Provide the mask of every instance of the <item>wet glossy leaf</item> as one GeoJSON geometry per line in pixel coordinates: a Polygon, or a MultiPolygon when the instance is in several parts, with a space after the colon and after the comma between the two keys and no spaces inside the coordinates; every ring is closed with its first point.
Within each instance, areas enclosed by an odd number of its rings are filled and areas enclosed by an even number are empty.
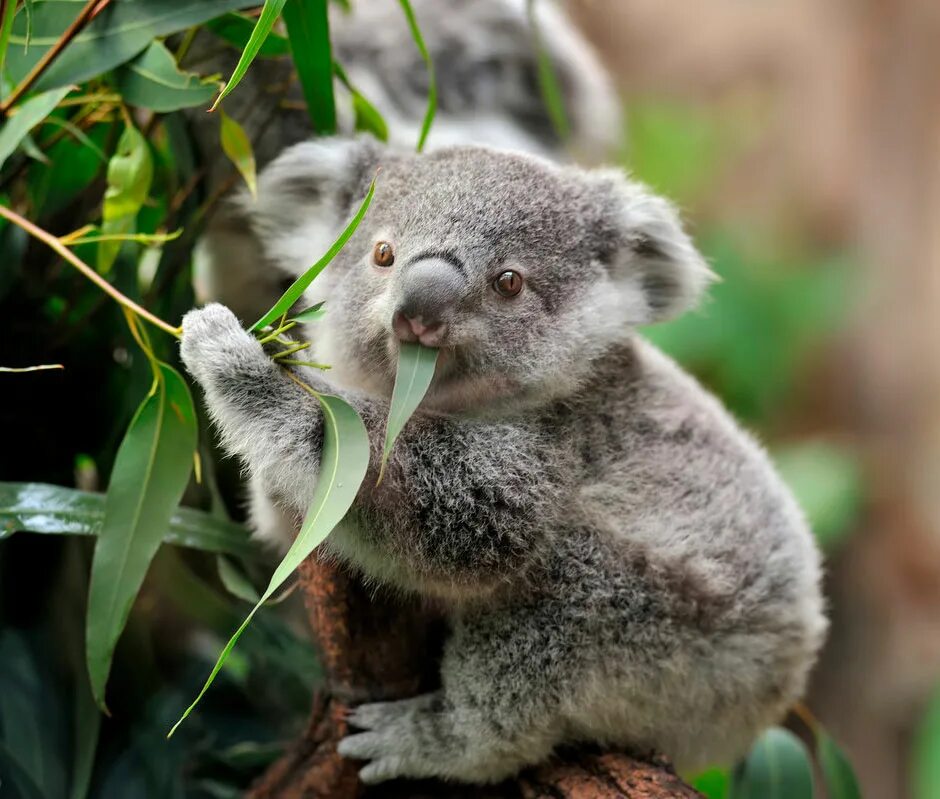
{"type": "Polygon", "coordinates": [[[259,52],[264,42],[271,31],[285,4],[285,0],[265,0],[262,10],[255,24],[248,41],[244,48],[233,72],[213,104],[211,110],[215,109],[219,104],[238,84],[244,76],[252,62],[259,52]]]}
{"type": "Polygon", "coordinates": [[[317,482],[309,509],[297,537],[272,576],[264,593],[224,648],[200,693],[169,732],[168,738],[193,710],[212,683],[244,631],[257,611],[287,579],[307,556],[322,542],[343,518],[354,501],[368,468],[370,447],[367,432],[356,411],[343,400],[334,396],[316,394],[322,408],[324,423],[324,439],[317,482]]]}
{"type": "MultiPolygon", "coordinates": [[[[204,27],[242,51],[247,45],[255,26],[254,20],[242,14],[234,13],[229,13],[208,22],[204,27]]],[[[256,58],[285,56],[290,53],[290,46],[287,38],[274,31],[270,31],[257,53],[256,58]]]]}
{"type": "Polygon", "coordinates": [[[367,194],[356,213],[343,231],[324,256],[320,259],[293,283],[284,293],[269,311],[250,327],[250,331],[259,330],[270,324],[289,311],[294,304],[317,276],[332,260],[353,234],[364,216],[373,198],[375,187],[375,180],[373,180],[367,194]]]}
{"type": "Polygon", "coordinates": [[[811,765],[806,749],[797,737],[783,728],[772,728],[764,733],[753,746],[745,761],[735,774],[732,791],[733,799],[813,799],[813,782],[811,765]]]}
{"type": "MultiPolygon", "coordinates": [[[[180,31],[225,13],[256,5],[255,0],[121,0],[108,4],[60,55],[38,81],[37,89],[46,89],[85,81],[128,61],[146,48],[156,38],[180,31]]],[[[16,17],[7,55],[7,70],[12,81],[19,82],[55,42],[74,19],[81,4],[71,0],[47,0],[34,6],[31,45],[26,49],[26,14],[21,11],[16,17]]]]}
{"type": "Polygon", "coordinates": [[[257,195],[256,163],[250,140],[242,127],[222,110],[221,119],[220,138],[223,151],[236,167],[244,179],[253,197],[257,195]]]}
{"type": "Polygon", "coordinates": [[[336,132],[336,117],[333,84],[333,66],[326,0],[287,0],[283,14],[293,59],[307,106],[309,116],[316,132],[321,135],[329,135],[336,132]]]}
{"type": "Polygon", "coordinates": [[[428,135],[437,109],[437,87],[434,66],[409,0],[399,0],[409,26],[414,41],[425,63],[428,77],[428,102],[416,148],[419,153],[423,150],[428,135]]]}
{"type": "Polygon", "coordinates": [[[851,763],[830,735],[819,727],[815,730],[816,738],[817,756],[826,789],[828,799],[861,799],[862,796],[858,781],[851,763]]]}
{"type": "MultiPolygon", "coordinates": [[[[130,234],[134,232],[136,217],[148,196],[153,178],[153,161],[147,141],[135,127],[127,125],[118,143],[116,152],[109,161],[107,172],[107,186],[104,198],[101,230],[104,235],[110,237],[130,234]]],[[[100,242],[98,248],[97,268],[99,272],[108,272],[121,247],[121,241],[109,238],[100,242]]]]}
{"type": "MultiPolygon", "coordinates": [[[[0,540],[18,531],[45,534],[98,535],[104,519],[105,495],[41,483],[0,483],[0,540]]],[[[202,511],[182,507],[175,509],[163,537],[164,543],[205,551],[225,553],[241,557],[257,556],[258,551],[245,528],[240,525],[220,519],[202,511]]]]}
{"type": "Polygon", "coordinates": [[[0,168],[9,157],[23,141],[32,128],[46,118],[70,90],[70,87],[64,87],[37,95],[18,106],[17,112],[6,120],[0,127],[0,168]]]}
{"type": "Polygon", "coordinates": [[[161,41],[156,40],[138,56],[117,71],[115,77],[118,89],[124,100],[131,105],[147,108],[160,112],[169,112],[189,107],[202,105],[210,101],[217,89],[215,82],[204,80],[197,75],[180,71],[172,54],[161,41]]]}
{"type": "Polygon", "coordinates": [[[417,343],[403,342],[400,347],[395,383],[390,405],[379,479],[381,481],[389,455],[397,437],[426,394],[433,378],[440,349],[426,347],[417,343]]]}
{"type": "Polygon", "coordinates": [[[86,633],[87,661],[94,696],[99,707],[105,708],[105,689],[114,649],[151,561],[164,537],[172,515],[189,480],[197,438],[196,416],[189,390],[180,374],[165,364],[160,364],[159,378],[133,419],[117,453],[105,505],[104,521],[96,543],[89,592],[86,633]]]}

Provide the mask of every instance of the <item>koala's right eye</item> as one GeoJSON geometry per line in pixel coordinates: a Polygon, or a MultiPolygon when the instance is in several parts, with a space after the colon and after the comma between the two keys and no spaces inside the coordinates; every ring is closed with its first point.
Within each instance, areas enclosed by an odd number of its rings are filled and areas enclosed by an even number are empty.
{"type": "Polygon", "coordinates": [[[392,245],[386,241],[380,241],[375,244],[373,255],[373,261],[376,266],[388,268],[394,264],[394,253],[392,245]]]}

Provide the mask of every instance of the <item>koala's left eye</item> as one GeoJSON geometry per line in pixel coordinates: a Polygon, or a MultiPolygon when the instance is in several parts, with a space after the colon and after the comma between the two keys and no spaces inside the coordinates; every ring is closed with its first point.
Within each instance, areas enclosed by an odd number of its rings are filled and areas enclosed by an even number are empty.
{"type": "Polygon", "coordinates": [[[511,270],[506,270],[497,277],[493,284],[494,290],[502,296],[509,298],[514,297],[520,293],[523,285],[523,277],[518,273],[511,270]]]}
{"type": "Polygon", "coordinates": [[[393,265],[395,259],[392,245],[386,241],[380,241],[375,244],[373,255],[373,260],[375,265],[381,267],[389,267],[393,265]]]}

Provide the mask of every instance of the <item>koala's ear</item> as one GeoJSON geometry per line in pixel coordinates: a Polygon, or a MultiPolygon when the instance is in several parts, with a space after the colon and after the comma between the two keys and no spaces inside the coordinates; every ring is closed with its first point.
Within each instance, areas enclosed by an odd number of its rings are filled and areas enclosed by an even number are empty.
{"type": "Polygon", "coordinates": [[[651,193],[641,184],[626,180],[620,173],[603,172],[594,174],[602,187],[601,195],[606,208],[604,227],[606,243],[599,248],[615,282],[626,292],[631,301],[629,310],[630,324],[646,324],[673,318],[695,306],[714,276],[703,257],[683,229],[677,211],[668,201],[651,193]]]}
{"type": "Polygon", "coordinates": [[[326,138],[298,144],[287,149],[260,173],[257,200],[243,193],[238,204],[252,219],[252,228],[260,239],[267,258],[291,274],[298,274],[332,243],[364,197],[386,150],[384,146],[370,139],[326,138]]]}

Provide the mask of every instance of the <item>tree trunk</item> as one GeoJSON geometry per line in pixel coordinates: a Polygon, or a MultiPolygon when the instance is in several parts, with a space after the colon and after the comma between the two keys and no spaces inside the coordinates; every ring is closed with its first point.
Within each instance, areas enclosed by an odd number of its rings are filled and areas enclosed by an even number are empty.
{"type": "Polygon", "coordinates": [[[338,756],[335,745],[347,732],[346,712],[358,702],[404,698],[432,688],[436,675],[435,643],[440,638],[433,614],[416,602],[375,600],[361,583],[336,564],[319,560],[314,554],[299,569],[301,585],[327,677],[326,692],[318,695],[306,730],[283,757],[269,769],[249,792],[249,799],[437,799],[532,799],[568,797],[582,799],[659,799],[701,796],[678,778],[664,758],[653,757],[640,761],[624,754],[572,751],[500,785],[481,787],[455,785],[434,781],[395,781],[366,789],[357,779],[358,764],[338,756]]]}

